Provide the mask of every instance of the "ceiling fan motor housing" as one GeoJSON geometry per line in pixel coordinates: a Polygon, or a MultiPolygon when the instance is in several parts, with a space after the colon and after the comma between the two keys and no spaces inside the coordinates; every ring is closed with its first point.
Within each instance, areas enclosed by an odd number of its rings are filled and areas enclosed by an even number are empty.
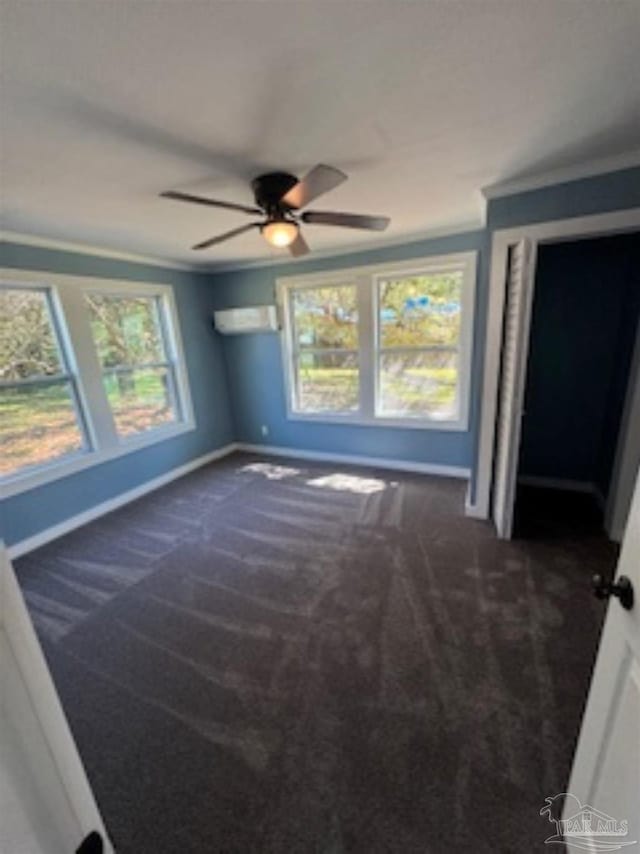
{"type": "Polygon", "coordinates": [[[273,172],[258,176],[253,180],[251,185],[254,193],[256,204],[263,209],[270,215],[281,213],[292,209],[281,201],[283,197],[299,181],[295,176],[284,172],[273,172]]]}

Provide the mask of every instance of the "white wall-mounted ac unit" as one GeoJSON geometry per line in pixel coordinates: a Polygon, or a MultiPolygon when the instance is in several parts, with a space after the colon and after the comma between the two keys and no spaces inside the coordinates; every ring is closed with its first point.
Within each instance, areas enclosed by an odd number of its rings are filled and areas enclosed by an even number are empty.
{"type": "Polygon", "coordinates": [[[233,334],[278,331],[278,324],[276,307],[271,305],[253,307],[229,309],[214,312],[215,329],[222,334],[233,334]]]}

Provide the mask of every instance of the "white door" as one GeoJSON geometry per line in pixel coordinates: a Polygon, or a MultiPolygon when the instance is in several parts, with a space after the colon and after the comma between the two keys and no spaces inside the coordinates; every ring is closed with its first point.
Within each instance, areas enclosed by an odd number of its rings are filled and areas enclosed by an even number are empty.
{"type": "Polygon", "coordinates": [[[602,813],[616,821],[618,834],[587,834],[588,851],[615,850],[613,846],[631,847],[631,851],[640,851],[640,478],[638,476],[617,569],[616,582],[625,575],[634,587],[635,601],[630,611],[623,608],[619,599],[611,596],[574,762],[568,791],[574,797],[565,799],[563,818],[575,827],[576,836],[567,835],[567,843],[575,837],[575,844],[579,849],[581,820],[572,821],[579,807],[590,806],[594,814],[602,813]]]}
{"type": "Polygon", "coordinates": [[[534,263],[532,246],[530,240],[524,239],[511,248],[506,289],[498,415],[497,416],[492,505],[492,515],[499,538],[511,539],[521,428],[522,407],[524,392],[533,284],[533,271],[534,263]]]}
{"type": "Polygon", "coordinates": [[[631,502],[636,475],[640,469],[640,323],[636,332],[636,340],[632,362],[630,367],[628,384],[611,479],[605,510],[605,528],[610,538],[616,542],[621,542],[631,502]]]}

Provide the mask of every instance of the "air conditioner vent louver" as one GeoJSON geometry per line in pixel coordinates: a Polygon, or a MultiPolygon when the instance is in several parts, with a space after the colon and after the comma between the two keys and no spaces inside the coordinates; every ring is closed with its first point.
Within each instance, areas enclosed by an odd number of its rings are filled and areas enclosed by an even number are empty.
{"type": "Polygon", "coordinates": [[[214,321],[216,330],[222,334],[230,335],[235,334],[263,332],[272,332],[278,330],[277,315],[275,305],[230,309],[214,312],[214,321]]]}

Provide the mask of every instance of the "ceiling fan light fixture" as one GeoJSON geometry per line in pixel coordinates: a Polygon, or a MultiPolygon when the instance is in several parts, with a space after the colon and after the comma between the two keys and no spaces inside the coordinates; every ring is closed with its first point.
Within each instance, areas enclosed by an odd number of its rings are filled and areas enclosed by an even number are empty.
{"type": "Polygon", "coordinates": [[[290,220],[276,219],[268,222],[263,225],[261,229],[262,234],[267,242],[274,247],[279,248],[284,248],[289,246],[296,240],[299,230],[298,224],[290,220]]]}

